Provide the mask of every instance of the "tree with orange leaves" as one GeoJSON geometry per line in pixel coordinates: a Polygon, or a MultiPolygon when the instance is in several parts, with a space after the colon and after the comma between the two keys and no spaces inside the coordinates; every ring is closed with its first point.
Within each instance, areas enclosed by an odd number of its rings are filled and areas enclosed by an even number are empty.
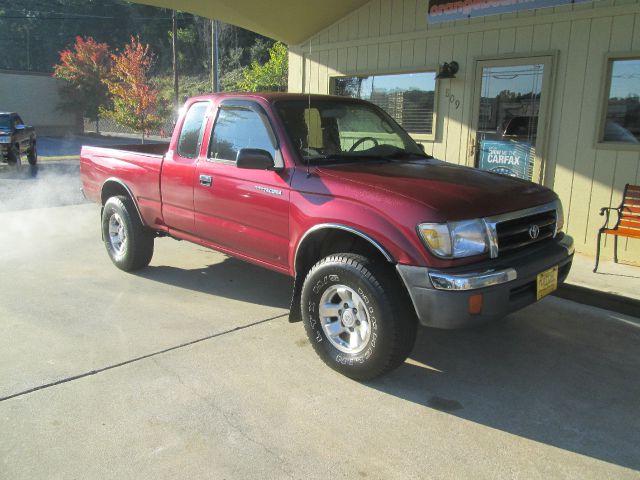
{"type": "Polygon", "coordinates": [[[108,91],[103,81],[109,70],[111,56],[110,58],[109,46],[105,43],[96,42],[93,38],[76,36],[74,45],[70,48],[60,52],[60,63],[54,66],[54,77],[64,81],[61,91],[63,101],[60,107],[65,110],[75,112],[96,122],[97,127],[100,108],[109,105],[108,91]]]}
{"type": "Polygon", "coordinates": [[[149,45],[141,43],[139,37],[132,37],[130,43],[126,45],[122,51],[117,51],[111,55],[112,67],[109,76],[103,80],[111,94],[112,106],[109,110],[102,108],[101,113],[120,124],[142,133],[142,144],[147,131],[160,125],[162,120],[158,113],[160,100],[159,91],[149,80],[148,75],[154,60],[153,55],[149,50],[149,45]]]}

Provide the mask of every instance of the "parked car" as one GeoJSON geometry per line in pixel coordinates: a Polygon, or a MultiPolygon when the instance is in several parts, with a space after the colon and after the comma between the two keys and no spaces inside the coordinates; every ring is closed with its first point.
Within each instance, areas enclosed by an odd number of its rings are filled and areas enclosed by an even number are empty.
{"type": "Polygon", "coordinates": [[[621,124],[611,120],[607,120],[605,124],[603,142],[616,142],[625,143],[636,144],[640,143],[637,137],[628,129],[621,125],[621,124]]]}
{"type": "Polygon", "coordinates": [[[442,162],[426,155],[411,137],[380,108],[360,100],[340,97],[288,94],[217,94],[197,97],[187,101],[169,144],[81,148],[81,176],[85,195],[102,205],[102,233],[108,255],[117,267],[128,272],[148,266],[154,252],[154,237],[167,236],[197,243],[295,278],[290,321],[302,320],[315,351],[331,368],[360,381],[380,375],[401,364],[413,349],[418,323],[429,327],[458,328],[499,318],[535,302],[554,290],[568,275],[573,256],[573,240],[563,232],[562,206],[554,191],[527,181],[442,162]]]}
{"type": "Polygon", "coordinates": [[[26,154],[29,163],[34,166],[37,162],[37,142],[36,133],[34,127],[25,124],[17,113],[0,112],[0,159],[12,165],[21,164],[21,155],[26,154]]]}

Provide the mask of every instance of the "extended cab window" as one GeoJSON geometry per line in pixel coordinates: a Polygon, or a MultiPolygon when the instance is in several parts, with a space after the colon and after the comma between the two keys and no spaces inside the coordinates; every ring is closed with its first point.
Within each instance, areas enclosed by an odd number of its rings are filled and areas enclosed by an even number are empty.
{"type": "Polygon", "coordinates": [[[272,132],[261,115],[250,108],[231,106],[223,106],[220,110],[213,130],[209,154],[210,158],[235,161],[239,150],[243,148],[250,148],[266,150],[275,158],[275,143],[272,132]]]}
{"type": "Polygon", "coordinates": [[[209,104],[208,102],[199,102],[192,105],[186,115],[182,128],[178,142],[178,154],[183,157],[190,158],[196,158],[200,149],[202,138],[202,134],[204,127],[204,120],[209,104]]]}

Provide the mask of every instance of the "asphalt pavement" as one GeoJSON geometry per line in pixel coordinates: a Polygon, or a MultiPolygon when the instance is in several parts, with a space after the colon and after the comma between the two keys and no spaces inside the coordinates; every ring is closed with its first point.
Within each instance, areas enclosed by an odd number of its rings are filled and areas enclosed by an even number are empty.
{"type": "MultiPolygon", "coordinates": [[[[365,383],[352,382],[329,369],[315,356],[301,325],[286,321],[291,279],[185,242],[159,238],[151,266],[135,274],[125,274],[111,265],[100,239],[97,204],[77,204],[24,210],[5,205],[0,217],[0,420],[0,479],[289,478],[523,478],[640,479],[640,320],[552,297],[496,323],[462,332],[419,329],[419,340],[407,363],[384,378],[365,383]]],[[[41,182],[38,175],[11,191],[13,206],[27,203],[28,182],[41,182]]],[[[0,174],[0,194],[15,181],[0,174]]],[[[59,186],[71,185],[75,174],[70,171],[59,186]]]]}

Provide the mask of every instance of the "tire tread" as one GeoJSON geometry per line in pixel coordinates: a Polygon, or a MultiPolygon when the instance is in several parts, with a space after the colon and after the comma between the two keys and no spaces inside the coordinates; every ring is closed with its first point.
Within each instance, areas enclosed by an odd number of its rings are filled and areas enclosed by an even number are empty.
{"type": "MultiPolygon", "coordinates": [[[[127,196],[120,195],[109,198],[105,204],[105,209],[110,201],[115,203],[126,217],[125,221],[128,222],[132,230],[129,235],[130,240],[129,245],[132,250],[126,254],[123,262],[118,262],[110,255],[113,262],[117,267],[125,271],[134,271],[148,266],[153,256],[154,248],[154,236],[153,232],[145,227],[139,219],[132,200],[127,196]]],[[[105,238],[105,244],[108,239],[105,238]]]]}
{"type": "MultiPolygon", "coordinates": [[[[385,362],[376,368],[355,374],[345,373],[350,377],[360,381],[368,380],[382,375],[396,368],[402,364],[411,352],[415,343],[417,324],[414,313],[406,307],[411,304],[405,292],[392,280],[397,278],[389,265],[374,261],[362,255],[351,253],[339,253],[330,255],[320,260],[310,269],[305,278],[305,283],[319,268],[328,263],[341,263],[352,268],[377,289],[382,298],[382,302],[386,302],[394,314],[394,321],[390,322],[392,326],[392,349],[385,362]]],[[[316,352],[322,359],[321,347],[315,342],[310,342],[316,352]]],[[[307,322],[305,322],[305,330],[307,327],[307,322]]],[[[304,306],[301,307],[304,312],[304,306]]]]}

